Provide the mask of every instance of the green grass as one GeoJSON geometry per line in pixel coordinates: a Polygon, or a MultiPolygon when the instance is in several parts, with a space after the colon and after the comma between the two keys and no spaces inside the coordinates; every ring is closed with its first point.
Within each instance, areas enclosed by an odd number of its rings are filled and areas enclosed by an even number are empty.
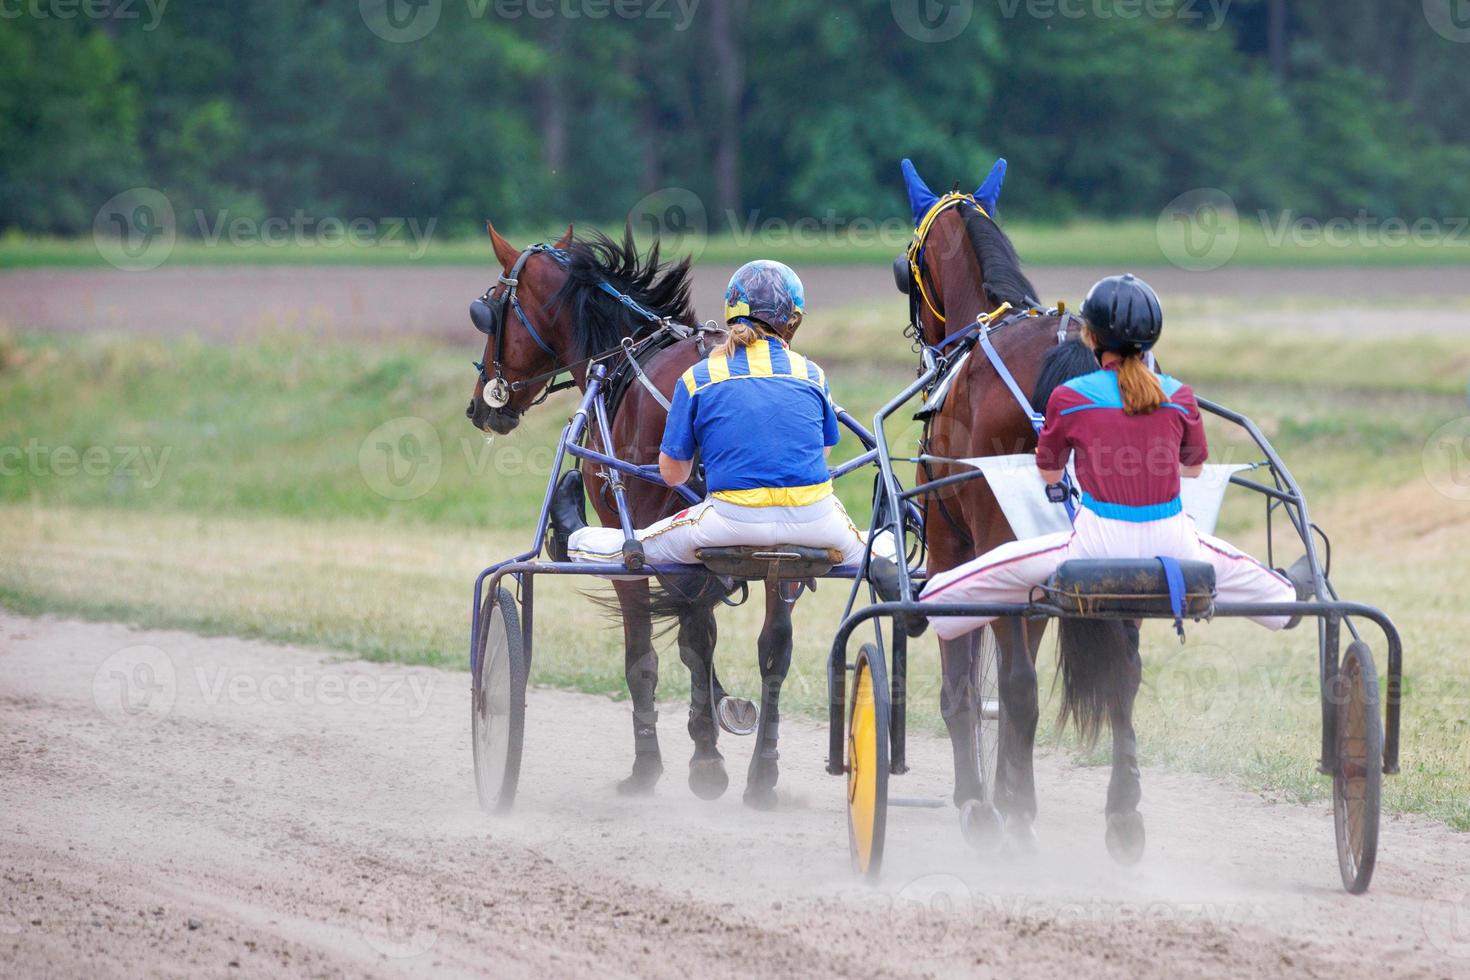
{"type": "MultiPolygon", "coordinates": [[[[444,235],[425,229],[421,241],[405,232],[380,241],[332,244],[305,240],[269,244],[246,240],[234,244],[180,236],[166,254],[169,265],[484,265],[490,253],[484,236],[444,235]]],[[[692,254],[704,261],[738,265],[757,253],[794,264],[887,264],[906,247],[911,230],[900,220],[842,231],[814,225],[730,231],[713,235],[665,236],[666,255],[692,254]]],[[[1130,267],[1164,266],[1177,261],[1196,269],[1181,228],[1133,218],[1122,221],[1079,220],[1062,224],[1007,222],[1005,228],[1030,266],[1095,265],[1130,267]]],[[[1217,253],[1236,267],[1455,266],[1470,261],[1470,241],[1448,229],[1434,240],[1397,243],[1368,236],[1339,244],[1281,234],[1253,220],[1241,220],[1234,251],[1217,253]]],[[[0,238],[0,268],[106,266],[107,260],[91,238],[60,239],[10,233],[0,238]]],[[[513,230],[508,239],[517,243],[554,239],[566,231],[564,226],[513,230]]]]}
{"type": "MultiPolygon", "coordinates": [[[[546,480],[550,446],[571,405],[566,395],[537,410],[519,432],[488,444],[460,416],[473,377],[462,352],[406,347],[364,350],[278,338],[229,348],[147,338],[18,338],[0,339],[0,604],[26,613],[49,612],[315,645],[365,657],[464,667],[470,581],[484,564],[525,548],[546,480]],[[391,483],[386,465],[413,457],[438,463],[435,478],[391,483]]],[[[1460,642],[1470,623],[1460,598],[1470,592],[1470,505],[1438,495],[1425,478],[1424,441],[1439,425],[1465,414],[1463,354],[1438,341],[1400,338],[1388,359],[1377,341],[1232,334],[1202,315],[1173,334],[1161,356],[1209,397],[1250,410],[1289,461],[1335,544],[1335,579],[1344,594],[1383,606],[1404,630],[1408,681],[1403,775],[1386,783],[1389,804],[1470,829],[1470,668],[1460,642]]],[[[1146,629],[1146,682],[1137,711],[1145,764],[1167,763],[1218,774],[1293,799],[1319,799],[1328,783],[1315,773],[1315,648],[1310,629],[1272,635],[1240,622],[1195,626],[1182,650],[1163,624],[1146,629]]],[[[623,691],[621,637],[572,582],[551,581],[538,590],[536,681],[617,696],[623,691]]],[[[912,375],[911,361],[889,324],[851,309],[808,324],[806,350],[826,363],[838,399],[863,419],[912,375]]],[[[788,710],[819,717],[825,710],[824,656],[846,593],[830,582],[799,606],[788,710]]],[[[722,613],[721,673],[738,690],[758,689],[752,652],[759,611],[753,605],[722,613]]],[[[917,644],[911,674],[915,724],[937,733],[937,651],[931,636],[917,644]]],[[[1258,554],[1264,550],[1261,508],[1242,495],[1223,513],[1222,533],[1258,554]]],[[[1215,458],[1254,459],[1244,441],[1214,426],[1215,458]]],[[[845,502],[862,521],[869,480],[865,474],[843,482],[845,502]]],[[[677,656],[667,651],[662,694],[676,700],[685,684],[677,656]]],[[[911,424],[892,430],[897,445],[912,443],[911,424]]]]}

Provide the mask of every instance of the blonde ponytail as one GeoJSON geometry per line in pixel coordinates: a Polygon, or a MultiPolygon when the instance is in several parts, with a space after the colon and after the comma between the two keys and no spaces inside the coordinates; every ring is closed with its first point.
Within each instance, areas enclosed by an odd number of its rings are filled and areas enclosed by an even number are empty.
{"type": "Polygon", "coordinates": [[[1123,358],[1118,370],[1118,381],[1126,416],[1150,414],[1159,408],[1166,400],[1162,387],[1156,375],[1145,362],[1142,354],[1133,354],[1123,358]]]}
{"type": "Polygon", "coordinates": [[[749,347],[761,340],[767,335],[766,331],[756,324],[745,320],[739,320],[728,325],[728,338],[719,351],[726,357],[732,357],[738,350],[749,347]]]}

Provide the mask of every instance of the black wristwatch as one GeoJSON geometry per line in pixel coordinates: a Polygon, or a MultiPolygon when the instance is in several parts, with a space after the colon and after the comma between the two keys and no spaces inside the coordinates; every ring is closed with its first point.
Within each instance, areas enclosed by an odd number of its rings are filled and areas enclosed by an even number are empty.
{"type": "Polygon", "coordinates": [[[1064,503],[1067,501],[1069,492],[1067,486],[1061,482],[1046,485],[1046,495],[1048,500],[1052,503],[1064,503]]]}

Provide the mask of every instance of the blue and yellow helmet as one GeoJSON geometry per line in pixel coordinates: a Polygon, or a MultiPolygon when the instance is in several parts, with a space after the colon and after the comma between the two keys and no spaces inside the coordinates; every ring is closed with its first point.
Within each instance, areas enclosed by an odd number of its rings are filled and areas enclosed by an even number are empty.
{"type": "Polygon", "coordinates": [[[791,268],[782,263],[769,260],[757,260],[742,266],[733,276],[727,289],[725,304],[725,319],[727,324],[743,319],[757,322],[786,336],[799,325],[805,310],[805,292],[801,280],[791,268]]]}

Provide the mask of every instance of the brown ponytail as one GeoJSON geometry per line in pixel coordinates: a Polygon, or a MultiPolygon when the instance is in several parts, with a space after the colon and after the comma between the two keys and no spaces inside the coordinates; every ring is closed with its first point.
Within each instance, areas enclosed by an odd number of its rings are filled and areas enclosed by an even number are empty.
{"type": "MultiPolygon", "coordinates": [[[[1118,367],[1118,382],[1126,415],[1151,414],[1167,401],[1157,375],[1147,365],[1141,352],[1122,357],[1118,367]]],[[[1083,341],[1097,352],[1099,346],[1089,324],[1083,324],[1083,341]]]]}
{"type": "Polygon", "coordinates": [[[739,320],[728,325],[728,338],[719,351],[726,357],[732,357],[738,350],[749,347],[761,340],[768,335],[765,329],[758,325],[746,320],[739,320]]]}
{"type": "Polygon", "coordinates": [[[1132,354],[1124,358],[1119,365],[1118,380],[1126,415],[1150,414],[1159,408],[1166,400],[1162,387],[1156,375],[1146,364],[1142,354],[1132,354]]]}

